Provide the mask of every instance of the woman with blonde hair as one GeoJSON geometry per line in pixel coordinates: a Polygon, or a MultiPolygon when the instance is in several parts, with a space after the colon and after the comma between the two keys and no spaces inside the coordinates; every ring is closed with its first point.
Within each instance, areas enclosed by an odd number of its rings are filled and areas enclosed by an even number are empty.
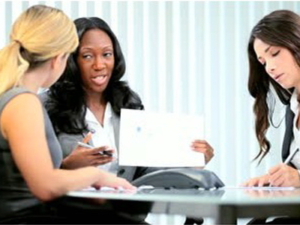
{"type": "MultiPolygon", "coordinates": [[[[29,8],[19,16],[12,28],[9,44],[0,51],[0,178],[0,223],[12,222],[9,218],[14,218],[13,222],[26,223],[30,222],[51,223],[55,212],[52,204],[54,200],[70,191],[90,186],[97,188],[104,186],[116,188],[121,187],[129,189],[135,188],[125,180],[107,172],[91,166],[74,170],[68,170],[60,169],[62,158],[62,152],[47,113],[43,107],[37,95],[39,88],[48,88],[60,77],[65,68],[68,56],[78,47],[78,40],[74,24],[62,11],[48,6],[37,5],[29,8]],[[45,220],[35,221],[33,215],[45,216],[45,220]]],[[[88,218],[84,219],[88,223],[88,218]]]]}

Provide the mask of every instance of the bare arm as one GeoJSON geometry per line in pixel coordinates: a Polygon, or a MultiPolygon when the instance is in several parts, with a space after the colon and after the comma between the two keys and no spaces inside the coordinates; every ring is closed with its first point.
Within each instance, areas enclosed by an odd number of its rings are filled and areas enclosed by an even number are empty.
{"type": "Polygon", "coordinates": [[[33,194],[38,198],[45,201],[55,198],[64,194],[69,191],[83,188],[91,185],[100,186],[122,186],[126,188],[132,188],[132,186],[124,180],[120,179],[113,175],[93,167],[88,167],[75,170],[63,170],[53,168],[51,159],[46,139],[44,120],[41,103],[35,95],[26,93],[17,96],[6,105],[1,116],[1,130],[4,136],[8,141],[15,161],[24,178],[33,194]]]}

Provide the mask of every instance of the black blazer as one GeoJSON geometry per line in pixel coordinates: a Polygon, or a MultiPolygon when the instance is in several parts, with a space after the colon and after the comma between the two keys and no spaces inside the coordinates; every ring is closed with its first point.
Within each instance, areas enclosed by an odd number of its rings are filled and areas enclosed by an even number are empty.
{"type": "MultiPolygon", "coordinates": [[[[293,124],[294,116],[295,116],[293,112],[291,111],[290,106],[291,105],[287,105],[285,118],[286,126],[285,132],[282,149],[282,160],[284,161],[288,156],[290,152],[290,146],[292,141],[294,137],[293,136],[293,124]]],[[[290,165],[294,167],[292,164],[290,165]]]]}

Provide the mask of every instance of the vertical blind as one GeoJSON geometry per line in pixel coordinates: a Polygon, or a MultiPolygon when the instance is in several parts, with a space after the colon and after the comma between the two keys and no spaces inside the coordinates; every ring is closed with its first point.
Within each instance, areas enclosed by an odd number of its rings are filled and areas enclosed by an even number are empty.
{"type": "MultiPolygon", "coordinates": [[[[272,144],[271,152],[258,167],[256,162],[251,162],[258,152],[258,146],[254,130],[253,100],[250,96],[247,89],[248,68],[247,51],[247,43],[251,29],[263,16],[276,9],[288,9],[300,13],[300,2],[278,1],[227,1],[113,1],[0,1],[0,45],[1,49],[8,41],[10,29],[13,22],[22,11],[34,4],[44,4],[60,8],[72,18],[97,16],[105,20],[112,28],[119,40],[127,63],[127,69],[124,78],[135,91],[140,95],[147,110],[157,112],[170,112],[205,116],[205,139],[215,148],[215,156],[206,168],[215,172],[228,185],[237,185],[251,177],[262,174],[270,167],[279,162],[284,129],[284,122],[276,129],[271,128],[267,134],[272,144]]],[[[283,116],[284,106],[278,105],[278,117],[276,121],[280,121],[283,116]]]]}

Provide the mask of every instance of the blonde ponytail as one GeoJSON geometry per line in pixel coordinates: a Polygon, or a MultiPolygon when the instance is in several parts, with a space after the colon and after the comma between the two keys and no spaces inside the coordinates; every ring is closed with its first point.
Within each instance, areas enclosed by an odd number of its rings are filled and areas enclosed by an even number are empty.
{"type": "Polygon", "coordinates": [[[20,80],[23,75],[27,70],[29,66],[29,63],[23,59],[20,53],[20,49],[21,47],[20,42],[17,41],[13,41],[10,43],[0,51],[0,95],[4,93],[6,91],[11,88],[19,85],[20,80]]]}
{"type": "Polygon", "coordinates": [[[62,53],[70,53],[74,51],[78,45],[78,40],[75,26],[72,20],[67,17],[61,10],[43,5],[37,5],[31,7],[21,14],[15,22],[10,35],[11,42],[0,51],[0,96],[9,89],[19,85],[25,72],[62,53]]]}

